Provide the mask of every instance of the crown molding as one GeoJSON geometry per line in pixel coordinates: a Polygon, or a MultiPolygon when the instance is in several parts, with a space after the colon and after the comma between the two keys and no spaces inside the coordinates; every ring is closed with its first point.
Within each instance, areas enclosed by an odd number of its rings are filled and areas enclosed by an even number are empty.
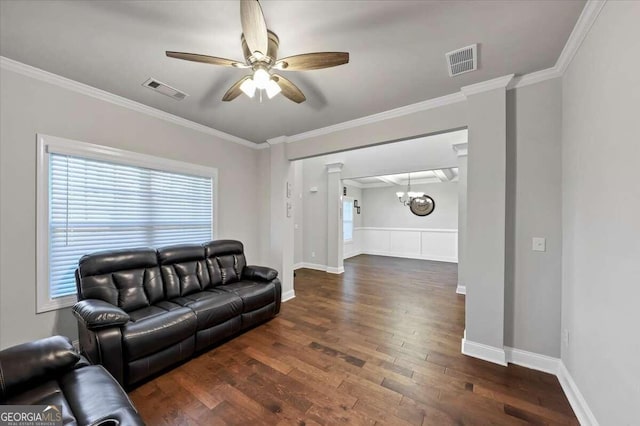
{"type": "Polygon", "coordinates": [[[455,93],[405,106],[375,114],[348,121],[325,127],[289,136],[287,142],[292,143],[307,139],[361,126],[385,120],[399,117],[455,103],[464,101],[465,98],[460,92],[455,93]]]}
{"type": "Polygon", "coordinates": [[[514,78],[507,89],[514,89],[541,82],[550,79],[562,77],[595,22],[607,0],[588,0],[583,9],[561,53],[553,67],[545,69],[514,78]]]}
{"type": "Polygon", "coordinates": [[[33,78],[48,83],[119,106],[138,112],[184,127],[217,137],[226,141],[231,142],[254,149],[264,149],[253,142],[183,118],[143,104],[82,83],[67,78],[8,58],[0,55],[0,68],[33,78]]]}
{"type": "Polygon", "coordinates": [[[514,77],[507,87],[507,90],[516,89],[541,82],[551,79],[562,77],[562,73],[554,66],[554,67],[549,68],[538,71],[520,76],[514,77]]]}
{"type": "Polygon", "coordinates": [[[504,76],[485,81],[478,83],[466,86],[461,87],[461,91],[464,95],[466,97],[477,94],[496,89],[506,89],[509,84],[514,78],[514,74],[510,74],[505,76],[504,76]]]}
{"type": "Polygon", "coordinates": [[[274,145],[288,142],[288,139],[290,139],[286,136],[280,136],[273,138],[269,139],[268,138],[266,143],[269,145],[274,145]]]}
{"type": "Polygon", "coordinates": [[[600,13],[607,0],[588,0],[571,33],[555,65],[555,67],[561,75],[565,72],[590,30],[600,13]]]}

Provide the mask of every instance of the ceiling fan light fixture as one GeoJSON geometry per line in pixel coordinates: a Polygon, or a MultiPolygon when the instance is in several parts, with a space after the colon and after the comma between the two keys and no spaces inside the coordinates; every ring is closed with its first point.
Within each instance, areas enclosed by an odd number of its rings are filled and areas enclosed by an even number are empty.
{"type": "Polygon", "coordinates": [[[244,94],[251,98],[254,96],[257,88],[256,84],[252,78],[248,78],[241,84],[240,89],[244,94]]]}
{"type": "Polygon", "coordinates": [[[272,79],[270,79],[267,84],[266,87],[266,92],[269,99],[271,99],[281,92],[281,87],[272,79]]]}
{"type": "Polygon", "coordinates": [[[271,77],[269,73],[266,69],[262,67],[258,67],[255,71],[253,75],[253,79],[255,86],[259,89],[266,89],[268,84],[271,79],[271,77]]]}

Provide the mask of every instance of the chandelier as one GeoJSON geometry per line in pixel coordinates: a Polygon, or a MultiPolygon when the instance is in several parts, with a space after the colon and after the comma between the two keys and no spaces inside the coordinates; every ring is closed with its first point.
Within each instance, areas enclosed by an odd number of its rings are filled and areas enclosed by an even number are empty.
{"type": "Polygon", "coordinates": [[[410,206],[412,201],[417,198],[422,197],[425,195],[423,192],[415,192],[411,191],[411,183],[410,172],[408,175],[408,184],[406,193],[401,191],[395,193],[401,203],[406,206],[410,206]]]}

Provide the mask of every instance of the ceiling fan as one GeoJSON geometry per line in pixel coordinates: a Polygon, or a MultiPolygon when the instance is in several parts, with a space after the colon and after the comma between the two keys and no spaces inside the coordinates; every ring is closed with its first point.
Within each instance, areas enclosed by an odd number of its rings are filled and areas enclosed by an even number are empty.
{"type": "Polygon", "coordinates": [[[289,99],[297,103],[303,103],[306,99],[302,91],[289,80],[273,72],[274,70],[283,71],[298,71],[322,69],[342,65],[349,62],[349,53],[343,52],[321,52],[302,54],[279,59],[277,57],[279,42],[278,36],[267,28],[263,13],[258,0],[241,0],[240,5],[241,22],[243,32],[241,39],[245,62],[199,54],[169,51],[165,51],[168,57],[203,63],[247,69],[251,69],[254,74],[245,76],[234,84],[223,96],[222,101],[231,101],[243,93],[252,98],[259,89],[261,97],[263,89],[270,100],[280,92],[289,99]]]}

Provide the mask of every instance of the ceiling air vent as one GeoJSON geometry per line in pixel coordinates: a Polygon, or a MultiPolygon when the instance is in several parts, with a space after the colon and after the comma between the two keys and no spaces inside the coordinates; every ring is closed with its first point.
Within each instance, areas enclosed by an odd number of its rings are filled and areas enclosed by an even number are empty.
{"type": "Polygon", "coordinates": [[[469,46],[446,53],[449,76],[452,77],[468,72],[473,71],[477,69],[477,43],[469,46]]]}
{"type": "Polygon", "coordinates": [[[151,78],[143,83],[143,86],[151,89],[157,92],[170,97],[174,99],[179,101],[184,99],[189,95],[155,79],[151,78]]]}

